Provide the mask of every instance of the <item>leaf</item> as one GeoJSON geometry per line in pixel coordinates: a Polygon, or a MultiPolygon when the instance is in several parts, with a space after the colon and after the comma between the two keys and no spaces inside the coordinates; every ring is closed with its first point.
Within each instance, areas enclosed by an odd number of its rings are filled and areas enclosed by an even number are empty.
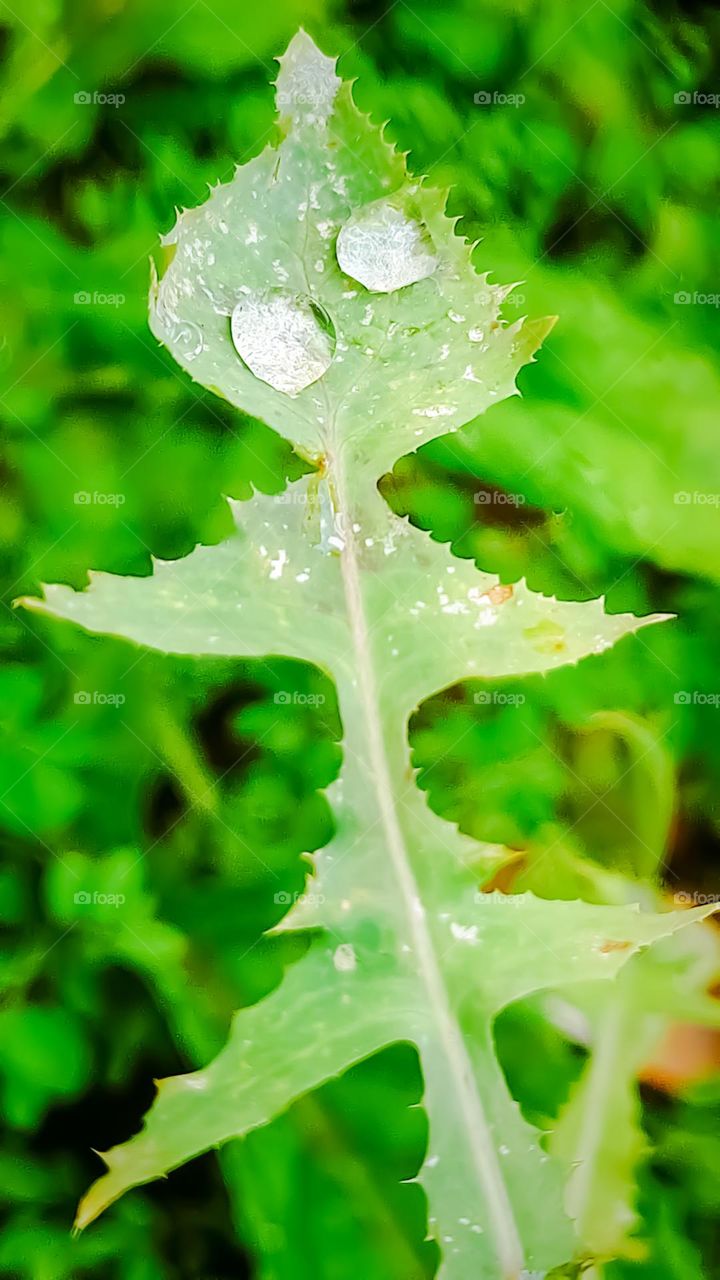
{"type": "Polygon", "coordinates": [[[258,1255],[257,1280],[320,1280],[330,1275],[338,1257],[350,1259],[354,1275],[372,1275],[374,1280],[394,1280],[398,1276],[424,1280],[434,1273],[437,1260],[432,1242],[424,1241],[425,1198],[417,1184],[401,1182],[415,1166],[425,1138],[426,1122],[421,1108],[422,1080],[416,1053],[407,1045],[395,1045],[293,1104],[288,1113],[254,1135],[222,1148],[221,1163],[242,1236],[258,1255]]]}
{"type": "MultiPolygon", "coordinates": [[[[515,392],[515,375],[541,343],[553,320],[501,324],[499,307],[508,290],[490,284],[472,270],[470,245],[454,235],[454,224],[443,213],[444,195],[409,179],[402,159],[353,104],[348,83],[339,88],[332,61],[319,54],[305,33],[299,34],[282,60],[277,95],[287,134],[279,148],[269,147],[240,171],[233,182],[216,187],[203,207],[183,212],[163,243],[175,252],[151,298],[150,328],[194,379],[281,432],[308,457],[323,458],[340,428],[348,469],[369,468],[374,476],[389,468],[399,454],[458,427],[500,399],[515,392]],[[287,301],[309,298],[331,321],[337,344],[336,356],[322,379],[290,398],[250,372],[233,347],[229,317],[239,302],[262,299],[273,288],[287,301]],[[353,214],[390,194],[399,218],[428,235],[439,261],[435,273],[408,288],[372,294],[340,270],[336,254],[337,234],[353,214]]],[[[275,335],[278,354],[286,336],[282,329],[275,335]]],[[[368,246],[377,255],[379,237],[368,246]]]]}
{"type": "Polygon", "coordinates": [[[422,934],[408,926],[393,939],[395,955],[379,953],[369,926],[379,915],[350,909],[343,933],[318,943],[269,999],[237,1015],[229,1045],[206,1070],[160,1082],[158,1097],[142,1133],[106,1155],[109,1171],[93,1188],[79,1210],[80,1227],[129,1186],[154,1178],[198,1153],[266,1122],[296,1098],[387,1043],[407,1037],[420,1047],[432,1141],[423,1179],[442,1227],[460,1227],[458,1257],[483,1263],[488,1247],[480,1237],[490,1229],[498,1234],[493,1249],[520,1249],[509,1233],[520,1229],[538,1251],[531,1265],[547,1265],[542,1250],[558,1246],[573,1250],[570,1236],[558,1231],[539,1192],[558,1195],[557,1171],[533,1144],[533,1130],[525,1124],[507,1090],[487,1032],[492,1016],[516,998],[565,982],[569,968],[578,981],[613,977],[637,947],[657,939],[688,922],[680,913],[652,916],[631,908],[605,908],[583,903],[547,903],[528,895],[513,898],[467,893],[465,903],[453,913],[439,911],[431,929],[435,951],[442,949],[453,1002],[475,1047],[470,1061],[444,999],[427,1000],[433,968],[419,975],[410,949],[422,934]],[[492,1123],[475,1104],[469,1116],[460,1114],[468,1105],[465,1068],[475,1077],[492,1123]],[[460,1123],[473,1122],[472,1143],[458,1141],[460,1123]],[[447,1055],[454,1062],[456,1095],[448,1090],[447,1055]],[[532,1175],[538,1198],[523,1195],[520,1184],[532,1175]],[[490,971],[477,966],[484,955],[494,956],[490,971]],[[508,1195],[520,1217],[519,1229],[511,1215],[508,1195]],[[486,1194],[477,1199],[478,1182],[486,1194]]]}
{"type": "MultiPolygon", "coordinates": [[[[89,589],[81,593],[64,586],[46,586],[44,601],[24,601],[35,610],[74,621],[89,631],[115,635],[168,653],[246,657],[279,653],[319,664],[335,675],[343,665],[348,679],[353,673],[351,622],[345,604],[342,562],[337,550],[343,545],[343,522],[321,502],[316,475],[297,481],[284,495],[257,495],[251,503],[235,503],[238,535],[216,547],[199,547],[182,561],[154,562],[154,575],[145,579],[93,572],[89,589]],[[315,519],[323,537],[314,546],[308,543],[315,519]]],[[[624,635],[661,618],[604,614],[601,601],[575,604],[532,593],[523,585],[499,591],[496,577],[479,574],[471,562],[459,559],[387,510],[384,539],[373,538],[359,550],[375,660],[392,682],[390,693],[400,715],[406,716],[428,692],[470,677],[488,678],[544,671],[605,650],[624,635]]]]}
{"type": "MultiPolygon", "coordinates": [[[[695,913],[662,914],[478,892],[495,852],[476,845],[431,813],[414,783],[405,728],[416,702],[455,680],[542,671],[596,652],[655,618],[608,617],[600,604],[561,604],[520,587],[510,594],[391,513],[376,485],[398,454],[461,425],[515,390],[515,377],[550,327],[550,320],[504,325],[499,311],[506,291],[474,273],[470,247],[455,236],[438,193],[407,177],[403,161],[358,111],[327,58],[300,32],[281,61],[278,89],[281,139],[216,189],[202,208],[183,213],[166,241],[170,262],[151,294],[151,328],[193,378],[286,435],[316,470],[281,497],[260,497],[240,510],[241,530],[221,547],[199,548],[183,562],[156,563],[153,577],[133,580],[97,574],[84,594],[53,586],[32,608],[167,652],[265,657],[276,652],[324,665],[337,684],[344,734],[344,769],[331,790],[337,834],[315,858],[312,889],[283,925],[316,929],[309,951],[268,999],[237,1014],[227,1048],[205,1070],[163,1081],[142,1133],[107,1154],[108,1172],[85,1197],[77,1220],[82,1227],[127,1188],[158,1176],[199,1152],[265,1123],[298,1097],[392,1042],[408,1040],[419,1050],[429,1122],[429,1150],[420,1178],[428,1197],[430,1231],[441,1247],[443,1280],[512,1278],[566,1261],[575,1252],[571,1228],[561,1209],[561,1168],[543,1152],[510,1095],[495,1053],[491,1023],[499,1010],[528,993],[574,981],[614,978],[632,953],[696,919],[695,913]]],[[[276,700],[292,703],[298,691],[288,687],[276,700]]]]}
{"type": "Polygon", "coordinates": [[[611,1258],[622,1252],[637,1253],[638,1246],[630,1247],[630,1234],[637,1221],[633,1208],[635,1193],[635,1171],[648,1147],[640,1123],[640,1102],[635,1087],[635,1077],[655,1038],[642,1018],[643,1034],[637,1035],[640,1012],[632,999],[625,999],[635,976],[630,965],[598,1023],[592,1056],[565,1109],[551,1141],[551,1150],[566,1161],[570,1170],[566,1199],[567,1210],[576,1222],[581,1241],[597,1256],[611,1258]]]}
{"type": "MultiPolygon", "coordinates": [[[[503,408],[495,419],[466,433],[468,446],[486,478],[527,491],[528,501],[573,514],[554,528],[558,554],[576,569],[580,583],[611,582],[640,557],[649,559],[669,573],[699,574],[717,582],[718,564],[712,553],[720,480],[719,463],[708,432],[708,410],[720,393],[717,365],[698,338],[677,322],[678,312],[695,314],[698,308],[670,306],[664,315],[642,314],[617,287],[617,281],[572,277],[555,270],[543,285],[556,291],[554,302],[563,318],[547,371],[552,391],[538,388],[536,404],[516,402],[503,408]],[[641,505],[637,501],[636,478],[650,458],[641,505]]],[[[526,265],[515,265],[518,275],[530,269],[535,257],[530,249],[526,265]]]]}
{"type": "Polygon", "coordinates": [[[637,1239],[638,1216],[636,1210],[638,1168],[649,1147],[641,1125],[641,1108],[637,1079],[642,1067],[650,1061],[671,1017],[720,1026],[720,1006],[705,993],[718,976],[719,950],[715,935],[702,931],[682,932],[633,960],[620,975],[611,997],[596,990],[585,993],[591,1016],[593,1051],[551,1138],[550,1150],[567,1163],[570,1173],[565,1202],[584,1245],[600,1258],[643,1257],[642,1243],[637,1239]]]}
{"type": "Polygon", "coordinates": [[[75,814],[81,803],[82,789],[68,764],[72,757],[72,723],[59,728],[57,720],[49,720],[42,715],[42,687],[33,670],[7,663],[0,676],[0,824],[23,838],[30,831],[49,831],[60,826],[75,814]]]}
{"type": "Polygon", "coordinates": [[[45,1112],[59,1099],[65,1099],[82,1092],[87,1083],[91,1067],[90,1056],[80,1022],[69,1010],[57,1005],[28,1005],[23,1008],[4,1008],[0,1014],[0,1088],[4,1113],[11,1126],[28,1129],[38,1124],[45,1112]]]}

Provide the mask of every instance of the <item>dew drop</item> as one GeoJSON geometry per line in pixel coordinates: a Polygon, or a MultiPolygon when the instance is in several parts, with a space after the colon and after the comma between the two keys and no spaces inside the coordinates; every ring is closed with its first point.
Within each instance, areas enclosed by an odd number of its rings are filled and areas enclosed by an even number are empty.
{"type": "Polygon", "coordinates": [[[354,971],[357,965],[357,961],[354,949],[351,944],[340,944],[336,949],[333,955],[333,962],[336,969],[341,972],[350,972],[354,971]]]}
{"type": "Polygon", "coordinates": [[[170,331],[170,339],[173,346],[178,348],[181,354],[187,361],[191,361],[201,354],[204,348],[203,336],[199,326],[191,321],[180,321],[172,324],[170,331]]]}
{"type": "Polygon", "coordinates": [[[422,417],[433,418],[447,416],[452,416],[456,411],[456,406],[440,405],[435,405],[411,410],[413,415],[422,417]]]}
{"type": "Polygon", "coordinates": [[[340,230],[336,245],[337,259],[342,272],[374,292],[388,293],[424,279],[436,270],[439,261],[428,231],[421,221],[409,215],[391,199],[381,199],[356,210],[340,230]]]}
{"type": "Polygon", "coordinates": [[[288,562],[288,558],[287,553],[284,549],[280,549],[276,558],[270,561],[271,569],[269,576],[270,580],[279,580],[282,576],[284,567],[288,562]]]}
{"type": "Polygon", "coordinates": [[[231,319],[232,340],[238,354],[254,375],[277,390],[293,396],[321,378],[331,364],[335,348],[335,331],[329,316],[312,298],[283,289],[275,288],[245,295],[234,308],[231,319]]]}
{"type": "Polygon", "coordinates": [[[472,926],[462,925],[453,921],[450,926],[451,933],[456,939],[473,943],[477,941],[478,931],[477,926],[472,926]]]}

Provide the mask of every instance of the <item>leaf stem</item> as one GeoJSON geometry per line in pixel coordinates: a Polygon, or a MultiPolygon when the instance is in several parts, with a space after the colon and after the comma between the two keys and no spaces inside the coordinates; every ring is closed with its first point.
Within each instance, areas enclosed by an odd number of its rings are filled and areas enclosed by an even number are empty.
{"type": "Polygon", "coordinates": [[[421,978],[448,1066],[449,1078],[464,1118],[466,1138],[493,1229],[502,1277],[513,1280],[524,1267],[524,1254],[508,1193],[502,1176],[491,1130],[474,1080],[473,1069],[461,1031],[449,1001],[395,805],[394,781],[387,755],[368,628],[363,601],[357,539],[349,514],[351,505],[339,453],[327,459],[345,526],[344,546],[340,556],[347,612],[353,647],[358,690],[363,712],[369,763],[387,845],[421,978]]]}

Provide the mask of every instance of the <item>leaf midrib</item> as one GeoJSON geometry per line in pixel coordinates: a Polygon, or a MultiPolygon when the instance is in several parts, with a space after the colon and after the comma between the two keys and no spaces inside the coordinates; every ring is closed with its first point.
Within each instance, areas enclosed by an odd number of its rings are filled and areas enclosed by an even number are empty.
{"type": "Polygon", "coordinates": [[[465,1120],[464,1132],[487,1209],[503,1278],[514,1280],[524,1267],[524,1252],[489,1125],[475,1084],[472,1064],[459,1026],[453,1012],[425,917],[421,898],[395,804],[394,786],[383,734],[379,698],[363,598],[357,536],[348,517],[350,506],[340,444],[326,455],[327,472],[333,484],[346,531],[340,560],[346,607],[365,726],[370,771],[386,841],[421,979],[427,993],[428,1003],[448,1064],[449,1074],[465,1120]]]}

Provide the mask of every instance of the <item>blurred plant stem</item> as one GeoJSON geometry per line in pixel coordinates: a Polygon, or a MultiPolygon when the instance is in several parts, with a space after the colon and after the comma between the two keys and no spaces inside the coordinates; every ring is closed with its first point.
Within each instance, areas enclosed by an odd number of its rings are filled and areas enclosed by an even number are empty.
{"type": "Polygon", "coordinates": [[[607,731],[625,744],[631,763],[618,780],[617,786],[626,778],[630,780],[632,791],[632,812],[636,820],[635,834],[639,848],[635,850],[633,872],[640,879],[657,880],[662,870],[675,806],[676,793],[674,765],[670,754],[648,720],[626,712],[616,711],[600,711],[591,716],[584,732],[607,731]]]}
{"type": "Polygon", "coordinates": [[[210,817],[217,818],[218,802],[215,788],[216,784],[201,761],[196,743],[174,713],[169,700],[157,698],[148,712],[149,725],[155,731],[158,753],[180,785],[191,807],[210,817]]]}

